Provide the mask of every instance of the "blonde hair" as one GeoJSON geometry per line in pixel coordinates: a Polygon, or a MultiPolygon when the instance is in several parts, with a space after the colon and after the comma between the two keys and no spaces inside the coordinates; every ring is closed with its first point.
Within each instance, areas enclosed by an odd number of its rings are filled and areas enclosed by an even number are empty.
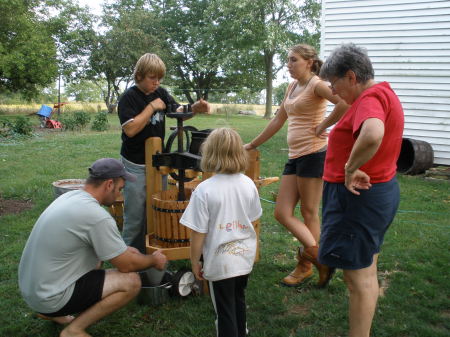
{"type": "Polygon", "coordinates": [[[299,55],[305,60],[313,60],[313,63],[311,67],[311,71],[317,75],[319,75],[320,70],[323,63],[323,61],[319,59],[316,51],[312,46],[305,44],[299,44],[290,48],[289,50],[299,55]]]}
{"type": "Polygon", "coordinates": [[[133,74],[134,75],[134,79],[136,83],[140,82],[146,75],[150,74],[156,76],[160,79],[164,77],[166,70],[165,64],[156,54],[146,53],[140,57],[135,66],[133,74]]]}
{"type": "Polygon", "coordinates": [[[232,174],[246,171],[248,161],[246,152],[244,149],[242,140],[237,132],[230,128],[218,128],[211,132],[211,133],[202,145],[201,150],[202,155],[201,166],[202,171],[228,174],[232,174]]]}

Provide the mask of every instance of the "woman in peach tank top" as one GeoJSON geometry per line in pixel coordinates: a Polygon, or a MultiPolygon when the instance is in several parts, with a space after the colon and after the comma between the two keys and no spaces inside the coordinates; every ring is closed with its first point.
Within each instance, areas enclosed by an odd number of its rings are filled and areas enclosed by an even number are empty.
{"type": "Polygon", "coordinates": [[[320,226],[319,209],[323,187],[322,176],[327,140],[326,128],[336,123],[348,108],[347,104],[337,96],[333,94],[327,83],[321,80],[318,76],[322,63],[313,47],[303,44],[292,47],[289,52],[287,67],[290,74],[294,80],[288,87],[283,101],[278,112],[261,133],[244,147],[248,150],[253,149],[263,144],[279,131],[287,119],[288,123],[287,141],[289,149],[289,158],[282,175],[274,214],[277,221],[284,225],[300,242],[303,247],[299,248],[297,256],[298,263],[295,269],[281,281],[288,286],[296,286],[313,275],[312,264],[319,270],[319,286],[325,286],[331,276],[331,271],[324,265],[319,264],[317,260],[317,253],[320,234],[320,226]],[[335,107],[331,114],[325,119],[327,101],[334,103],[335,107]],[[303,222],[294,215],[295,207],[299,201],[303,222]]]}

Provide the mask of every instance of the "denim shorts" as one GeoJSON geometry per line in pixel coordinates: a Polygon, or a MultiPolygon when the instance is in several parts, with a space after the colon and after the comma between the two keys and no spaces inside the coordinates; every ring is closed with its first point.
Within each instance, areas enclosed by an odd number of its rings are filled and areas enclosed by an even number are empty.
{"type": "Polygon", "coordinates": [[[355,195],[348,191],[343,183],[324,183],[322,217],[322,226],[319,249],[319,262],[332,267],[352,270],[366,268],[372,264],[374,254],[379,253],[386,232],[393,220],[399,205],[400,193],[396,177],[387,182],[373,184],[369,190],[359,190],[360,195],[355,195]]]}
{"type": "Polygon", "coordinates": [[[284,168],[283,175],[295,175],[299,177],[317,178],[321,178],[323,174],[324,164],[326,153],[326,151],[317,152],[291,159],[289,159],[284,168]]]}

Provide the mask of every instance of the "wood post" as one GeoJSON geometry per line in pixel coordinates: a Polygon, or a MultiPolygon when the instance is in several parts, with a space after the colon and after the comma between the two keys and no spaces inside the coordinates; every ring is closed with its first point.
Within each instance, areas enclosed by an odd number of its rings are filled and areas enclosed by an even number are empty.
{"type": "Polygon", "coordinates": [[[260,228],[261,226],[260,219],[257,220],[253,222],[252,223],[254,227],[255,233],[256,231],[256,236],[257,244],[256,249],[255,262],[258,262],[260,259],[260,228]]]}
{"type": "Polygon", "coordinates": [[[151,206],[152,202],[152,195],[162,190],[162,177],[157,168],[152,166],[152,156],[158,152],[162,152],[162,142],[161,138],[157,137],[151,137],[146,140],[145,147],[145,154],[146,176],[146,196],[147,194],[146,203],[147,227],[147,233],[153,233],[155,230],[155,224],[153,218],[153,210],[151,206]]]}
{"type": "Polygon", "coordinates": [[[249,163],[248,167],[245,173],[248,177],[254,181],[256,181],[260,179],[260,154],[259,150],[255,149],[253,149],[248,151],[248,155],[249,163]]]}

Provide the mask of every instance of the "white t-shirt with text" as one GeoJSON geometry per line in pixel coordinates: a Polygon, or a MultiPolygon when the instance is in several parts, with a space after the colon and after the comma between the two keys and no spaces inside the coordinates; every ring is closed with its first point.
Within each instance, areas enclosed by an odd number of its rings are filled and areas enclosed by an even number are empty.
{"type": "Polygon", "coordinates": [[[228,278],[249,274],[252,269],[256,252],[257,240],[255,231],[252,222],[260,218],[262,211],[258,192],[254,183],[251,179],[243,174],[217,174],[199,184],[192,194],[189,204],[182,216],[180,223],[199,233],[207,233],[203,248],[203,277],[210,281],[216,281],[228,278]]]}

